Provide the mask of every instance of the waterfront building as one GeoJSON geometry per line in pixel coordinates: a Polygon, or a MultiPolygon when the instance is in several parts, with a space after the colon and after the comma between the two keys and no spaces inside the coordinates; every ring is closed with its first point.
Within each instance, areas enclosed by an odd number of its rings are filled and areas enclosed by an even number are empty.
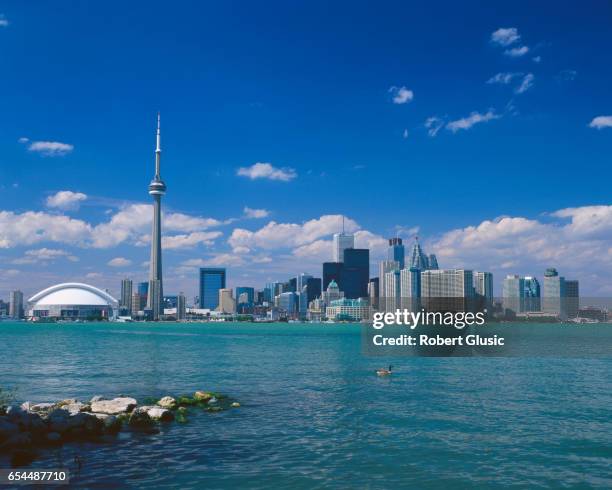
{"type": "Polygon", "coordinates": [[[62,283],[50,287],[37,293],[28,300],[28,317],[35,319],[89,320],[96,319],[112,319],[116,317],[118,306],[118,301],[106,292],[92,286],[81,283],[62,283]]]}
{"type": "Polygon", "coordinates": [[[567,318],[574,318],[578,317],[579,309],[579,280],[565,280],[565,298],[566,310],[567,318]]]}
{"type": "Polygon", "coordinates": [[[151,238],[151,247],[149,281],[149,289],[147,299],[147,310],[150,311],[151,319],[157,320],[162,312],[163,285],[162,278],[162,257],[161,234],[161,199],[166,191],[166,184],[161,180],[160,169],[161,152],[160,131],[160,117],[158,113],[155,158],[155,174],[153,179],[149,185],[149,193],[153,198],[153,220],[151,238]]]}
{"type": "MultiPolygon", "coordinates": [[[[428,258],[422,249],[420,245],[417,236],[415,239],[410,255],[409,263],[408,264],[409,268],[414,268],[420,270],[425,270],[429,269],[429,262],[428,258]]],[[[437,266],[437,259],[436,264],[437,266]]]]}
{"type": "Polygon", "coordinates": [[[388,240],[389,244],[388,253],[388,260],[393,261],[397,261],[399,264],[399,268],[402,269],[404,268],[405,260],[405,249],[401,238],[395,237],[388,240]]]}
{"type": "MultiPolygon", "coordinates": [[[[474,291],[476,296],[479,301],[481,309],[487,308],[487,312],[491,312],[491,308],[493,303],[493,275],[489,272],[484,272],[474,271],[473,277],[474,283],[474,291]]],[[[431,259],[430,261],[430,267],[431,265],[431,259]]]]}
{"type": "Polygon", "coordinates": [[[24,316],[23,293],[19,290],[11,291],[9,298],[9,316],[15,319],[22,319],[24,316]]]}
{"type": "Polygon", "coordinates": [[[332,301],[330,305],[326,307],[326,318],[338,321],[359,321],[371,319],[371,310],[368,299],[363,298],[351,299],[345,298],[332,301]]]}
{"type": "Polygon", "coordinates": [[[186,298],[183,292],[181,292],[177,297],[176,314],[176,318],[178,321],[185,320],[186,316],[186,298]]]}
{"type": "Polygon", "coordinates": [[[289,318],[294,318],[297,311],[297,298],[295,292],[285,292],[280,294],[276,298],[276,306],[285,312],[289,318]]]}
{"type": "Polygon", "coordinates": [[[401,282],[400,271],[399,269],[395,269],[386,273],[384,277],[384,283],[385,287],[384,296],[384,312],[395,312],[400,306],[401,282]]]}
{"type": "Polygon", "coordinates": [[[177,308],[178,298],[178,296],[174,295],[165,295],[163,298],[163,308],[166,309],[172,309],[177,308]]]}
{"type": "Polygon", "coordinates": [[[344,294],[339,288],[338,284],[333,280],[329,284],[327,288],[322,294],[321,298],[326,305],[330,305],[332,301],[343,298],[344,294]]]}
{"type": "Polygon", "coordinates": [[[289,279],[289,280],[283,288],[283,292],[292,292],[294,293],[298,291],[297,286],[297,279],[298,278],[294,277],[289,279]]]}
{"type": "Polygon", "coordinates": [[[541,290],[539,282],[536,277],[530,276],[525,276],[524,281],[524,312],[539,312],[541,309],[541,290]]]}
{"type": "Polygon", "coordinates": [[[503,281],[502,296],[503,307],[506,312],[512,315],[514,315],[525,311],[525,279],[521,276],[512,274],[514,275],[507,275],[503,281]]]}
{"type": "Polygon", "coordinates": [[[307,299],[308,303],[321,296],[322,289],[321,285],[322,283],[321,278],[310,277],[306,282],[307,292],[307,299]]]}
{"type": "Polygon", "coordinates": [[[132,301],[131,316],[136,317],[140,315],[146,305],[146,298],[141,295],[137,291],[132,293],[132,301]]]}
{"type": "Polygon", "coordinates": [[[241,307],[246,308],[252,308],[255,303],[255,289],[252,287],[236,287],[236,293],[237,307],[240,312],[241,307]]]}
{"type": "Polygon", "coordinates": [[[217,310],[222,313],[228,314],[232,314],[236,313],[236,302],[233,297],[233,293],[232,289],[226,288],[221,288],[218,292],[218,305],[217,310]]]}
{"type": "Polygon", "coordinates": [[[323,320],[325,316],[325,302],[321,298],[317,298],[309,303],[307,314],[307,319],[313,322],[319,322],[323,320]]]}
{"type": "Polygon", "coordinates": [[[400,279],[400,289],[399,293],[400,299],[400,303],[399,308],[417,312],[416,311],[420,310],[421,286],[421,275],[419,270],[414,268],[406,268],[399,271],[400,279]]]}
{"type": "Polygon", "coordinates": [[[322,288],[324,291],[333,280],[338,286],[341,282],[341,275],[343,267],[343,263],[335,262],[324,262],[323,265],[323,279],[322,288]]]}
{"type": "Polygon", "coordinates": [[[119,305],[120,313],[128,315],[131,313],[132,307],[132,299],[133,283],[131,279],[126,278],[121,281],[121,289],[120,300],[119,305]]]}
{"type": "Polygon", "coordinates": [[[216,310],[219,305],[219,291],[226,288],[226,268],[200,268],[199,273],[199,307],[202,309],[216,310]]]}
{"type": "Polygon", "coordinates": [[[344,293],[345,297],[350,299],[363,298],[368,296],[367,288],[369,280],[369,249],[363,249],[349,248],[344,251],[344,263],[341,271],[339,287],[344,293]]]}
{"type": "Polygon", "coordinates": [[[455,269],[421,270],[421,303],[424,308],[429,311],[469,311],[474,308],[474,297],[473,274],[472,270],[455,269]]]}
{"type": "Polygon", "coordinates": [[[395,271],[399,271],[399,262],[392,260],[386,260],[380,262],[379,267],[379,283],[378,287],[379,295],[379,299],[378,306],[381,311],[390,311],[389,309],[392,305],[394,300],[391,300],[391,304],[387,305],[386,296],[387,291],[386,290],[385,278],[387,273],[395,271]]]}
{"type": "Polygon", "coordinates": [[[545,270],[543,285],[542,311],[548,313],[556,315],[559,318],[563,320],[567,318],[566,303],[565,299],[566,295],[565,277],[559,275],[555,268],[549,268],[545,270]]]}
{"type": "Polygon", "coordinates": [[[370,304],[373,309],[378,309],[379,305],[379,277],[374,277],[376,278],[371,278],[368,284],[368,296],[370,300],[370,304]]]}

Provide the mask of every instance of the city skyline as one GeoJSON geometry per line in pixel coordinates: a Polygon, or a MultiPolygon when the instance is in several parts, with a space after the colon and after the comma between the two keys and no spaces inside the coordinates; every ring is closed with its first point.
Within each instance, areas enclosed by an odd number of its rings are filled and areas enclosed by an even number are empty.
{"type": "MultiPolygon", "coordinates": [[[[286,48],[255,36],[248,55],[265,60],[266,74],[254,74],[252,62],[222,29],[236,21],[244,32],[242,42],[254,28],[249,15],[270,27],[264,13],[216,5],[204,15],[209,31],[197,29],[190,19],[170,12],[165,29],[157,35],[156,63],[139,47],[150,42],[153,34],[118,21],[115,37],[102,46],[66,17],[42,4],[37,13],[15,5],[3,9],[0,43],[6,50],[5,110],[12,115],[0,134],[0,151],[6,164],[0,167],[0,297],[7,298],[10,290],[22,289],[26,296],[58,282],[79,281],[110,289],[116,298],[122,277],[144,282],[148,276],[152,207],[143,189],[149,180],[151,121],[159,108],[164,114],[166,163],[163,175],[173,190],[163,204],[164,291],[195,296],[199,267],[227,267],[228,287],[254,286],[308,272],[318,278],[321,263],[332,259],[332,234],[341,232],[343,215],[347,232],[355,232],[355,248],[370,248],[370,277],[376,276],[390,237],[422,236],[425,250],[436,254],[442,267],[492,271],[497,292],[506,274],[540,275],[550,266],[581,282],[581,292],[590,295],[610,295],[612,216],[609,195],[609,156],[612,145],[612,111],[606,91],[611,76],[589,58],[609,50],[602,6],[585,13],[559,6],[554,16],[563,34],[537,20],[551,14],[540,6],[516,6],[516,13],[503,6],[466,18],[466,26],[455,27],[452,4],[437,19],[441,28],[462,33],[456,46],[450,46],[416,24],[435,16],[431,8],[397,5],[398,12],[380,17],[388,34],[366,46],[360,26],[367,26],[368,6],[357,5],[349,13],[352,23],[342,23],[338,5],[315,23],[322,38],[307,46],[298,40],[312,29],[279,6],[279,15],[288,21],[271,31],[289,40],[302,64],[288,58],[286,48]],[[33,66],[45,72],[50,88],[29,85],[33,66]],[[347,42],[325,51],[330,35],[343,33],[347,42]],[[233,63],[221,58],[209,42],[214,35],[233,63]],[[55,64],[47,49],[67,57],[60,70],[55,64]],[[380,71],[363,74],[363,64],[376,62],[380,71]],[[97,94],[74,87],[70,75],[97,94]],[[308,70],[310,83],[300,81],[302,70],[308,70]],[[128,52],[138,48],[140,58],[133,60],[128,52]],[[101,187],[99,174],[113,184],[101,187]],[[78,34],[83,38],[77,47],[71,38],[78,34]],[[208,75],[209,68],[218,75],[218,82],[208,75]],[[160,73],[149,73],[153,62],[160,73]],[[103,77],[97,80],[101,61],[103,77]]],[[[313,21],[323,6],[301,7],[306,18],[313,21]]],[[[88,29],[95,33],[103,27],[92,16],[88,29]]],[[[162,13],[145,8],[153,23],[162,13]]]]}

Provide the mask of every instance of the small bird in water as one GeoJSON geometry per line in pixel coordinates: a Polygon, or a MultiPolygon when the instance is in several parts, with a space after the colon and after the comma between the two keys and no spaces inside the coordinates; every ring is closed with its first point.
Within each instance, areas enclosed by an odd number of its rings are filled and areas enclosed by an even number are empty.
{"type": "Polygon", "coordinates": [[[388,369],[384,368],[381,368],[376,371],[376,374],[379,376],[387,376],[392,374],[392,365],[389,365],[388,369]]]}

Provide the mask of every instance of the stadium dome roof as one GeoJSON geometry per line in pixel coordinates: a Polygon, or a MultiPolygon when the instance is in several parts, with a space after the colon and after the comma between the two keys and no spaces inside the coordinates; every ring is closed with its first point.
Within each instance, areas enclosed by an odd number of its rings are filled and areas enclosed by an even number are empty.
{"type": "Polygon", "coordinates": [[[76,305],[99,306],[116,306],[117,300],[107,293],[93,286],[82,283],[62,283],[50,287],[39,292],[30,298],[29,303],[37,305],[76,305]]]}

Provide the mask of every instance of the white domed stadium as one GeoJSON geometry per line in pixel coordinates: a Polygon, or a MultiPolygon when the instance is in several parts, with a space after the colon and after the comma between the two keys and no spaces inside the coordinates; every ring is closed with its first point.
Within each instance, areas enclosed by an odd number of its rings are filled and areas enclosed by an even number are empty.
{"type": "Polygon", "coordinates": [[[88,284],[80,283],[63,283],[52,286],[37,293],[28,300],[29,305],[28,312],[29,317],[36,320],[47,319],[77,320],[108,319],[114,319],[118,306],[118,301],[108,293],[88,284]]]}

